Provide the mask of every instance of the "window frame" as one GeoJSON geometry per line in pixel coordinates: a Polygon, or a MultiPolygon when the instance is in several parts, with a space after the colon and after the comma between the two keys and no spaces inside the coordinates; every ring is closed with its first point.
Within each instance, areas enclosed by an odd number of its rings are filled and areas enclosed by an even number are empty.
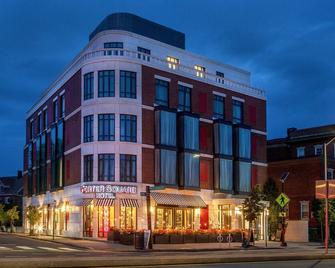
{"type": "Polygon", "coordinates": [[[178,84],[178,110],[180,111],[191,112],[192,108],[192,89],[183,85],[178,84]],[[187,105],[187,103],[186,99],[189,98],[189,105],[187,105]],[[181,99],[182,96],[182,101],[181,99]]]}
{"type": "Polygon", "coordinates": [[[121,98],[125,98],[136,99],[137,97],[137,73],[132,71],[122,70],[120,70],[119,80],[120,78],[119,87],[119,97],[121,98]],[[127,86],[129,83],[129,88],[127,88],[127,86]]]}
{"type": "Polygon", "coordinates": [[[137,182],[137,155],[127,154],[120,154],[120,182],[137,182]],[[128,176],[127,174],[127,169],[129,169],[130,173],[128,176]],[[131,171],[135,171],[135,174],[130,174],[133,172],[131,171]]]}
{"type": "Polygon", "coordinates": [[[98,181],[109,181],[114,182],[115,180],[115,154],[111,153],[112,154],[106,153],[108,154],[104,153],[102,154],[98,154],[98,181]],[[107,178],[105,175],[106,161],[108,161],[108,165],[107,167],[108,169],[108,173],[107,178]]]}
{"type": "Polygon", "coordinates": [[[115,97],[115,70],[102,70],[98,71],[98,98],[111,97],[115,97]],[[107,83],[105,83],[106,81],[107,78],[107,83]]]}
{"type": "Polygon", "coordinates": [[[98,141],[115,141],[115,114],[111,113],[108,113],[104,114],[98,114],[98,141]],[[108,126],[106,131],[105,121],[107,121],[108,126]],[[102,134],[101,132],[102,130],[102,134]],[[111,134],[110,132],[111,130],[111,134]]]}
{"type": "Polygon", "coordinates": [[[233,124],[243,124],[244,120],[244,102],[237,100],[233,99],[232,102],[232,117],[233,115],[232,120],[233,124]],[[234,109],[235,107],[239,107],[240,109],[241,118],[236,117],[234,113],[234,109]]]}
{"type": "Polygon", "coordinates": [[[136,115],[126,114],[120,114],[120,141],[125,142],[137,142],[137,117],[136,115]],[[122,134],[124,131],[124,135],[122,134]]]}
{"type": "Polygon", "coordinates": [[[93,154],[83,155],[83,163],[84,161],[83,168],[83,182],[89,182],[93,181],[94,175],[93,176],[94,171],[93,170],[94,160],[94,156],[93,154]]]}
{"type": "Polygon", "coordinates": [[[163,106],[168,107],[169,105],[169,93],[170,83],[167,81],[161,79],[155,78],[155,104],[160,105],[158,106],[163,106]],[[166,100],[158,99],[157,94],[158,88],[164,88],[165,91],[166,89],[166,95],[167,99],[166,100]]]}
{"type": "Polygon", "coordinates": [[[93,99],[94,97],[94,72],[89,72],[85,74],[84,75],[84,86],[83,99],[86,100],[93,99]]]}
{"type": "Polygon", "coordinates": [[[301,147],[297,147],[296,150],[296,156],[297,158],[301,158],[305,157],[305,147],[303,146],[299,146],[301,147]]]}
{"type": "Polygon", "coordinates": [[[83,134],[83,142],[85,143],[89,142],[93,142],[94,140],[94,115],[88,115],[83,117],[83,129],[84,127],[83,134]]]}
{"type": "Polygon", "coordinates": [[[318,144],[314,145],[314,155],[317,156],[323,156],[321,155],[325,152],[323,152],[324,148],[322,147],[325,147],[321,144],[318,144]],[[318,155],[318,150],[322,150],[321,151],[318,155]]]}

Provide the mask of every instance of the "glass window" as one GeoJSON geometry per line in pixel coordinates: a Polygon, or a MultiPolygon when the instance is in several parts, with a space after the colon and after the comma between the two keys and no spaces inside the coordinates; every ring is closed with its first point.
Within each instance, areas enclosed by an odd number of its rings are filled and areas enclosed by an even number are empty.
{"type": "Polygon", "coordinates": [[[94,97],[94,74],[95,73],[91,72],[84,75],[84,100],[91,99],[94,97]]]}
{"type": "Polygon", "coordinates": [[[174,70],[177,69],[180,62],[179,59],[178,59],[174,57],[168,56],[167,58],[168,66],[169,68],[174,70]]]}
{"type": "Polygon", "coordinates": [[[251,157],[251,133],[250,129],[242,128],[237,128],[238,134],[238,157],[248,159],[252,158],[251,157]]]}
{"type": "Polygon", "coordinates": [[[43,122],[42,119],[42,113],[38,115],[38,133],[41,133],[42,131],[43,122]]]}
{"type": "Polygon", "coordinates": [[[54,118],[53,116],[53,121],[56,122],[58,118],[58,102],[56,99],[53,103],[53,114],[54,118]]]}
{"type": "Polygon", "coordinates": [[[120,154],[120,181],[123,182],[136,182],[137,180],[137,172],[136,155],[134,155],[120,154]]]}
{"type": "Polygon", "coordinates": [[[327,175],[328,179],[334,179],[334,169],[330,168],[328,168],[327,171],[327,175]]]}
{"type": "Polygon", "coordinates": [[[29,128],[29,136],[32,141],[34,134],[34,126],[33,121],[34,120],[30,121],[29,128]]]}
{"type": "Polygon", "coordinates": [[[155,183],[160,184],[175,185],[177,184],[176,175],[177,159],[177,155],[176,151],[169,150],[165,150],[161,149],[162,150],[156,150],[155,154],[155,174],[156,180],[155,178],[155,183]]]}
{"type": "Polygon", "coordinates": [[[243,102],[235,100],[233,100],[233,123],[235,124],[239,124],[243,123],[243,102]]]}
{"type": "Polygon", "coordinates": [[[323,145],[319,144],[314,146],[315,151],[315,155],[322,155],[323,153],[323,145]]]}
{"type": "Polygon", "coordinates": [[[218,190],[228,191],[232,191],[233,189],[233,165],[232,160],[228,159],[225,159],[219,158],[214,160],[214,174],[215,188],[218,190]]]}
{"type": "Polygon", "coordinates": [[[84,155],[84,182],[93,181],[93,155],[84,155]]]}
{"type": "Polygon", "coordinates": [[[303,201],[299,204],[301,204],[301,219],[304,220],[308,220],[309,218],[309,202],[307,201],[303,201]]]}
{"type": "Polygon", "coordinates": [[[136,99],[136,72],[126,71],[122,71],[121,69],[120,74],[120,97],[125,98],[132,98],[136,99]]]}
{"type": "Polygon", "coordinates": [[[231,229],[232,227],[231,223],[232,219],[231,214],[231,210],[230,205],[219,205],[218,208],[218,212],[219,228],[222,229],[231,229]]]}
{"type": "Polygon", "coordinates": [[[184,132],[182,134],[183,140],[182,147],[185,149],[195,150],[198,151],[199,149],[199,118],[195,117],[187,116],[181,116],[180,119],[182,121],[181,124],[182,128],[180,129],[184,132]]]}
{"type": "Polygon", "coordinates": [[[135,207],[129,207],[121,206],[120,209],[120,228],[123,229],[136,229],[137,210],[137,208],[135,207]]]}
{"type": "Polygon", "coordinates": [[[156,136],[156,143],[162,145],[170,146],[175,147],[176,145],[176,113],[162,110],[158,110],[155,114],[155,118],[156,122],[155,126],[157,135],[156,136]]]}
{"type": "Polygon", "coordinates": [[[83,206],[83,213],[84,217],[83,222],[83,236],[86,237],[92,237],[93,235],[93,209],[94,209],[93,205],[89,205],[87,206],[83,206]]]}
{"type": "Polygon", "coordinates": [[[98,117],[98,140],[101,141],[114,141],[115,139],[115,118],[114,114],[99,114],[98,117]]]}
{"type": "Polygon", "coordinates": [[[191,111],[191,89],[187,87],[180,85],[178,85],[178,109],[182,111],[191,111]]]}
{"type": "Polygon", "coordinates": [[[64,94],[60,96],[60,109],[61,113],[60,116],[61,118],[65,117],[65,96],[64,94]]]}
{"type": "Polygon", "coordinates": [[[214,93],[213,106],[213,117],[215,118],[224,119],[225,111],[225,98],[223,96],[215,95],[214,93]]]}
{"type": "Polygon", "coordinates": [[[138,58],[141,59],[145,60],[150,61],[150,57],[151,51],[148,49],[141,47],[137,47],[137,51],[141,53],[138,53],[138,58]]]}
{"type": "Polygon", "coordinates": [[[33,152],[32,143],[29,143],[28,146],[28,169],[32,169],[33,165],[33,152]]]}
{"type": "Polygon", "coordinates": [[[98,74],[98,97],[114,97],[115,95],[115,74],[114,70],[106,70],[102,71],[99,71],[98,74]]]}
{"type": "Polygon", "coordinates": [[[104,48],[121,48],[122,50],[123,46],[123,42],[107,42],[105,43],[104,44],[104,48]]]}
{"type": "Polygon", "coordinates": [[[296,151],[297,155],[298,158],[306,156],[305,155],[305,147],[297,147],[296,151]]]}
{"type": "Polygon", "coordinates": [[[101,181],[114,181],[115,179],[115,161],[114,154],[99,154],[99,169],[98,180],[101,181]]]}
{"type": "Polygon", "coordinates": [[[139,52],[150,55],[151,53],[152,52],[148,49],[141,47],[137,47],[138,52],[139,52]]]}
{"type": "Polygon", "coordinates": [[[89,115],[84,117],[84,142],[92,142],[93,140],[93,115],[89,115]]]}
{"type": "Polygon", "coordinates": [[[114,221],[115,215],[114,210],[114,206],[109,207],[107,206],[99,206],[97,207],[98,211],[98,237],[102,237],[107,238],[110,228],[114,227],[114,221]]]}
{"type": "Polygon", "coordinates": [[[196,71],[196,76],[199,77],[204,78],[205,76],[205,67],[197,65],[195,65],[194,68],[196,71]]]}
{"type": "Polygon", "coordinates": [[[219,123],[215,123],[214,126],[214,144],[215,154],[223,155],[227,155],[231,156],[232,154],[232,126],[228,124],[219,123]]]}
{"type": "Polygon", "coordinates": [[[187,153],[183,153],[179,156],[181,157],[180,161],[181,165],[180,170],[180,181],[182,186],[187,187],[194,187],[198,188],[200,185],[199,172],[200,174],[200,160],[199,155],[195,154],[187,153]]]}
{"type": "Polygon", "coordinates": [[[136,142],[137,140],[137,119],[136,115],[132,115],[122,114],[120,116],[120,141],[136,142]]]}
{"type": "Polygon", "coordinates": [[[63,156],[64,148],[64,126],[63,121],[59,121],[57,125],[57,154],[56,152],[57,157],[59,157],[63,156]]]}
{"type": "Polygon", "coordinates": [[[173,228],[173,208],[169,208],[157,207],[156,210],[156,221],[155,228],[160,229],[169,229],[173,228]]]}
{"type": "Polygon", "coordinates": [[[156,104],[164,106],[168,106],[169,104],[169,82],[163,80],[157,79],[155,79],[156,92],[155,101],[156,104]]]}
{"type": "Polygon", "coordinates": [[[238,163],[238,167],[239,181],[238,191],[243,192],[250,192],[251,190],[251,163],[249,162],[236,162],[238,163]]]}
{"type": "Polygon", "coordinates": [[[48,121],[47,116],[47,112],[46,108],[43,112],[43,129],[46,130],[48,126],[48,122],[47,119],[48,121]]]}

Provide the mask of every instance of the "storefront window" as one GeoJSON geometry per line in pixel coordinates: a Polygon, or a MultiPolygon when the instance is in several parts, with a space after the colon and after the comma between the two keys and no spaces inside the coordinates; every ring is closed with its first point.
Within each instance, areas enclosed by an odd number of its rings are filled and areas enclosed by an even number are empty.
{"type": "Polygon", "coordinates": [[[218,217],[219,223],[219,228],[222,229],[230,229],[232,228],[231,221],[231,210],[230,205],[219,205],[218,217]]]}
{"type": "Polygon", "coordinates": [[[157,208],[156,211],[156,228],[167,229],[173,228],[173,209],[169,208],[157,208]]]}
{"type": "Polygon", "coordinates": [[[105,206],[99,206],[98,209],[98,237],[102,237],[107,238],[108,234],[109,231],[111,227],[114,227],[114,208],[112,205],[111,207],[105,206]]]}
{"type": "MultiPolygon", "coordinates": [[[[177,208],[166,208],[158,207],[156,210],[156,223],[155,227],[159,229],[159,228],[164,229],[169,229],[173,228],[182,229],[194,229],[195,221],[194,223],[195,216],[194,209],[190,208],[181,209],[177,208]]],[[[200,221],[200,218],[198,217],[198,221],[200,221]]]]}
{"type": "Polygon", "coordinates": [[[121,206],[120,217],[120,228],[123,229],[136,229],[136,225],[137,213],[136,207],[129,207],[121,206]]]}
{"type": "Polygon", "coordinates": [[[88,205],[83,207],[84,221],[84,228],[83,232],[84,237],[92,237],[93,235],[93,207],[92,205],[88,205]]]}

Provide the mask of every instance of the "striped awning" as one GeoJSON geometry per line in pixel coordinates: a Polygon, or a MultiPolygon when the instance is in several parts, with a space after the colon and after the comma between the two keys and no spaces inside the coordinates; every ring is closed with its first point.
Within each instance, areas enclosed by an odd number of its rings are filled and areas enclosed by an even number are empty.
{"type": "Polygon", "coordinates": [[[110,198],[102,198],[100,199],[95,199],[95,206],[113,206],[114,202],[114,199],[110,198]]]}
{"type": "Polygon", "coordinates": [[[206,204],[200,196],[182,195],[178,194],[174,194],[157,192],[152,192],[151,195],[157,204],[158,205],[184,207],[203,208],[208,206],[206,204]]]}
{"type": "Polygon", "coordinates": [[[138,209],[139,205],[138,200],[136,199],[122,199],[120,200],[121,202],[121,206],[130,207],[137,207],[138,209]]]}
{"type": "Polygon", "coordinates": [[[87,206],[92,204],[92,200],[94,199],[90,198],[84,198],[86,199],[82,199],[80,205],[83,206],[87,206]]]}

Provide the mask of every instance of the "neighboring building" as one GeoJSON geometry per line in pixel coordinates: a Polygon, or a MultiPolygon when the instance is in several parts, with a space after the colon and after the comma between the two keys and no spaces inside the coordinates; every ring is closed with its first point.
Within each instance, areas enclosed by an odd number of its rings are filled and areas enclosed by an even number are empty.
{"type": "Polygon", "coordinates": [[[22,171],[18,171],[18,172],[17,176],[4,177],[0,177],[0,204],[4,204],[6,209],[8,209],[14,206],[17,206],[19,211],[20,211],[20,221],[21,223],[22,215],[22,208],[23,188],[23,184],[22,171]]]}
{"type": "Polygon", "coordinates": [[[184,34],[128,13],[116,13],[105,18],[90,36],[88,44],[49,88],[27,114],[27,123],[24,169],[25,193],[24,206],[33,205],[39,207],[43,216],[41,222],[50,235],[55,219],[56,235],[83,237],[106,237],[110,227],[143,229],[147,227],[145,188],[149,185],[165,186],[164,189],[151,191],[152,228],[243,228],[245,224],[241,210],[241,204],[253,185],[263,183],[267,180],[266,149],[266,104],[264,91],[254,88],[250,84],[250,73],[235,67],[213,61],[186,51],[184,34]]]}
{"type": "MultiPolygon", "coordinates": [[[[287,129],[287,138],[274,139],[267,142],[268,169],[268,177],[274,179],[278,184],[279,189],[281,190],[281,186],[279,179],[284,172],[290,172],[289,176],[285,184],[284,190],[290,199],[288,210],[288,220],[311,220],[312,216],[311,209],[312,202],[315,198],[315,181],[325,179],[324,168],[323,144],[331,140],[335,135],[335,125],[317,127],[302,129],[291,128],[287,129]]],[[[334,179],[335,157],[334,143],[327,146],[328,172],[328,179],[334,179]]]]}

